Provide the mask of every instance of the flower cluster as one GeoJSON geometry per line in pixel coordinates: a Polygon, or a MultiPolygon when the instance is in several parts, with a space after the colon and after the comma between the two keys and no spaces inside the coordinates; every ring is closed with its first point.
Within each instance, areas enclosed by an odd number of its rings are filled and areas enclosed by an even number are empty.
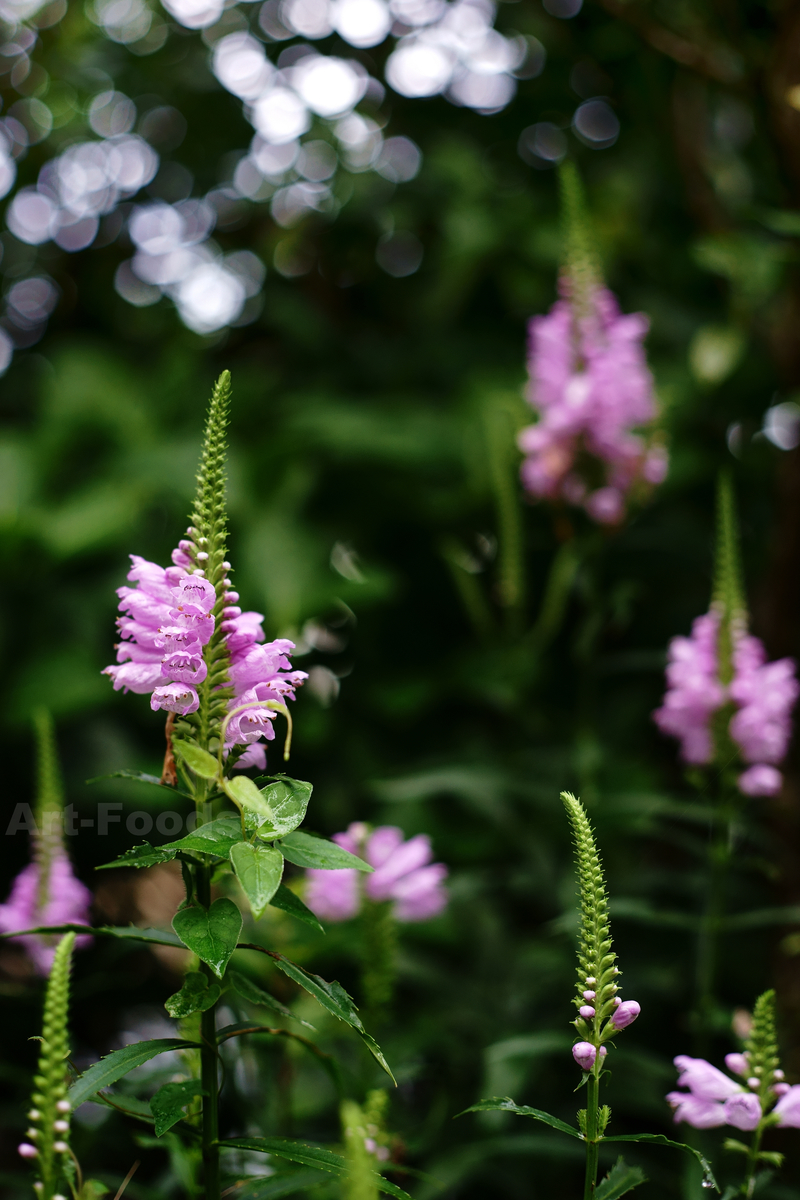
{"type": "MultiPolygon", "coordinates": [[[[151,707],[186,716],[199,708],[198,688],[208,676],[203,652],[215,631],[216,590],[190,556],[201,562],[209,556],[184,539],[172,555],[173,566],[165,569],[134,554],[128,578],[135,586],[118,588],[120,616],[117,622],[122,639],[117,648],[117,665],[107,666],[103,672],[112,678],[115,690],[123,689],[151,695],[151,707]]],[[[264,645],[263,614],[242,611],[226,576],[231,564],[223,564],[223,600],[221,626],[229,659],[229,677],[234,693],[228,709],[235,714],[226,725],[226,748],[246,746],[236,767],[267,767],[262,737],[273,739],[275,711],[262,707],[264,701],[283,704],[306,677],[305,672],[292,672],[287,655],[295,646],[284,638],[264,645]]],[[[191,537],[196,531],[190,527],[187,532],[191,537]]]]}
{"type": "Polygon", "coordinates": [[[667,671],[667,689],[662,706],[653,715],[660,730],[681,740],[681,755],[688,764],[708,764],[714,759],[715,749],[711,728],[712,716],[728,703],[735,707],[727,729],[745,763],[752,764],[738,777],[738,787],[746,795],[773,795],[779,791],[782,780],[776,766],[786,754],[791,731],[791,711],[800,692],[792,659],[785,658],[768,664],[761,640],[747,633],[742,620],[731,621],[732,647],[732,679],[727,685],[721,680],[720,651],[721,616],[713,610],[693,622],[691,637],[676,637],[670,642],[667,671]]]}
{"type": "Polygon", "coordinates": [[[667,474],[667,454],[660,444],[648,446],[632,429],[652,421],[656,413],[652,380],[641,344],[649,326],[644,314],[622,315],[610,290],[593,285],[583,297],[576,298],[569,275],[561,279],[562,296],[546,316],[534,317],[530,324],[529,387],[528,400],[539,416],[537,423],[522,430],[517,441],[526,457],[520,470],[526,491],[538,498],[559,499],[584,507],[593,521],[614,525],[623,519],[627,495],[635,483],[659,484],[667,474]],[[587,455],[596,463],[585,462],[587,455]]]}
{"type": "MultiPolygon", "coordinates": [[[[74,876],[69,858],[63,847],[59,846],[47,861],[40,853],[16,876],[7,903],[0,905],[0,932],[9,933],[44,926],[56,926],[68,924],[90,925],[89,914],[93,894],[74,876]]],[[[10,940],[22,944],[39,974],[46,976],[50,973],[56,949],[53,938],[37,935],[28,935],[10,940]]],[[[92,943],[92,937],[82,934],[75,941],[76,948],[82,948],[92,943]]]]}
{"type": "Polygon", "coordinates": [[[362,856],[375,870],[365,877],[355,869],[323,870],[309,869],[307,873],[306,903],[321,919],[334,922],[347,920],[357,915],[361,908],[364,897],[374,902],[393,901],[393,915],[401,922],[423,921],[438,915],[447,905],[447,894],[442,884],[448,873],[445,864],[430,862],[433,855],[430,839],[421,833],[405,842],[400,828],[385,826],[371,830],[364,823],[352,823],[345,832],[333,835],[333,840],[351,853],[362,856]]]}
{"type": "Polygon", "coordinates": [[[743,1131],[753,1131],[768,1113],[777,1126],[800,1128],[800,1085],[789,1086],[784,1080],[784,1072],[779,1069],[771,1070],[769,1079],[764,1079],[762,1071],[753,1074],[748,1053],[730,1053],[725,1058],[727,1069],[744,1080],[742,1085],[703,1059],[680,1055],[673,1060],[679,1071],[678,1086],[689,1090],[670,1092],[666,1098],[674,1110],[676,1123],[685,1122],[696,1128],[704,1129],[727,1125],[743,1131]]]}

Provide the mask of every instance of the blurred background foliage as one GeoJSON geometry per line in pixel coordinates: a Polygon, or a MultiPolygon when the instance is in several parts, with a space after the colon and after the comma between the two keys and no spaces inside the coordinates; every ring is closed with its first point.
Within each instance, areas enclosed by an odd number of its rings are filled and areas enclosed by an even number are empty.
{"type": "MultiPolygon", "coordinates": [[[[588,805],[606,861],[626,995],[642,1002],[642,1017],[620,1042],[608,1091],[616,1130],[670,1131],[671,1056],[693,1049],[689,1010],[708,812],[649,718],[662,693],[665,643],[708,607],[715,476],[721,464],[732,467],[742,515],[744,560],[754,625],[772,656],[797,652],[800,472],[791,432],[782,450],[761,431],[766,410],[791,401],[800,382],[797,328],[800,149],[798,6],[793,0],[603,0],[562,21],[533,0],[501,3],[497,27],[537,36],[548,51],[546,67],[496,116],[388,94],[389,131],[412,138],[424,154],[419,176],[398,187],[372,174],[351,176],[336,220],[312,213],[288,231],[273,223],[265,206],[241,200],[215,235],[225,250],[252,249],[268,263],[262,314],[250,324],[205,339],[186,330],[167,301],[136,310],[113,291],[114,270],[128,251],[119,241],[73,255],[4,238],[6,277],[43,268],[58,282],[62,298],[41,341],[17,355],[0,384],[1,710],[6,812],[32,795],[31,709],[46,704],[56,716],[70,802],[88,816],[100,801],[157,812],[161,797],[118,780],[87,787],[84,780],[122,767],[158,771],[164,724],[139,697],[114,694],[99,672],[113,656],[115,597],[131,551],[164,563],[186,521],[204,407],[215,374],[229,366],[235,386],[230,465],[231,555],[243,604],[265,612],[268,636],[293,636],[312,678],[296,703],[292,773],[315,784],[309,826],[329,835],[357,818],[428,833],[451,871],[449,911],[431,924],[402,929],[395,1005],[376,1032],[399,1078],[386,1119],[397,1157],[440,1183],[394,1176],[417,1197],[547,1197],[576,1195],[583,1167],[571,1144],[499,1113],[451,1119],[482,1095],[505,1094],[572,1120],[577,1101],[569,1049],[575,919],[573,872],[559,789],[573,788],[588,805]],[[607,534],[521,500],[514,432],[522,423],[526,318],[553,302],[560,244],[554,172],[527,152],[523,131],[543,120],[562,126],[585,178],[609,283],[626,309],[650,314],[649,350],[672,459],[669,479],[619,533],[607,534]],[[622,124],[616,145],[587,149],[567,128],[581,97],[607,95],[622,124]],[[377,240],[389,231],[413,232],[425,250],[417,272],[393,279],[375,262],[377,240]],[[289,279],[272,267],[277,247],[303,267],[289,279]]],[[[797,771],[791,764],[781,799],[753,802],[741,827],[729,911],[754,915],[732,923],[724,943],[715,1056],[737,1047],[730,1016],[776,984],[789,1081],[800,1080],[800,943],[775,908],[800,900],[797,771]]],[[[224,181],[218,164],[250,138],[237,101],[214,82],[200,37],[187,31],[146,57],[104,39],[77,2],[42,41],[54,94],[79,95],[87,80],[178,109],[188,129],[174,156],[205,190],[224,181]]],[[[179,962],[100,943],[77,957],[73,1014],[75,1062],[88,1062],[133,1031],[162,1029],[179,962]]],[[[235,1133],[252,1127],[335,1143],[340,1137],[334,1088],[316,1065],[285,1048],[258,1045],[231,1053],[226,1118],[235,1133]]],[[[2,1186],[15,1198],[29,1186],[15,1156],[35,1054],[41,987],[9,948],[3,950],[2,1186]]],[[[171,1135],[154,1148],[136,1124],[115,1115],[81,1127],[74,1146],[113,1191],[136,1157],[144,1161],[127,1192],[134,1199],[186,1194],[181,1158],[171,1135]]],[[[103,839],[87,828],[70,843],[81,876],[97,890],[97,919],[167,923],[180,894],[175,877],[98,879],[93,870],[131,842],[120,823],[103,839]]],[[[344,925],[317,936],[270,908],[262,934],[358,996],[358,930],[344,925]]],[[[380,1081],[358,1047],[286,988],[281,993],[343,1059],[349,1093],[359,1102],[380,1081]]],[[[697,1196],[700,1182],[669,1152],[635,1151],[650,1177],[642,1196],[697,1196]]],[[[800,1196],[800,1140],[789,1130],[769,1143],[789,1152],[789,1166],[764,1196],[800,1196]]],[[[3,888],[27,859],[26,838],[3,838],[3,888]]],[[[85,102],[73,101],[62,128],[64,141],[85,134],[85,102]]],[[[723,1164],[716,1131],[696,1139],[723,1164]]],[[[35,179],[36,151],[19,168],[35,179]]]]}

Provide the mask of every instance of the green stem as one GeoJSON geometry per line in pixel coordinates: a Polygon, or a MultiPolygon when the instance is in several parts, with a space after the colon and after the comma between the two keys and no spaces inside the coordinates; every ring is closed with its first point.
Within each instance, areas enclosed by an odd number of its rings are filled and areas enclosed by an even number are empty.
{"type": "Polygon", "coordinates": [[[757,1166],[764,1126],[762,1121],[757,1127],[754,1133],[747,1161],[747,1172],[742,1186],[741,1193],[746,1197],[752,1197],[755,1187],[757,1166]]]}
{"type": "MultiPolygon", "coordinates": [[[[218,1098],[218,1054],[216,1042],[216,1005],[201,1014],[201,1085],[203,1090],[202,1127],[202,1153],[205,1200],[220,1200],[220,1180],[218,1098]]],[[[208,908],[210,904],[210,868],[206,865],[196,869],[197,899],[203,907],[208,908]]],[[[216,982],[214,974],[209,965],[200,962],[200,970],[207,977],[209,984],[216,982]]]]}
{"type": "Polygon", "coordinates": [[[709,846],[709,881],[704,912],[701,918],[697,947],[696,972],[698,1051],[702,1050],[713,1026],[719,934],[724,914],[728,874],[731,858],[731,836],[732,814],[729,804],[721,801],[715,810],[709,846]]]}
{"type": "Polygon", "coordinates": [[[598,1128],[599,1080],[593,1069],[587,1081],[586,1114],[586,1142],[587,1146],[584,1200],[594,1200],[598,1163],[599,1143],[598,1128]]]}
{"type": "Polygon", "coordinates": [[[522,630],[525,596],[524,556],[522,510],[517,472],[519,457],[514,444],[516,430],[515,413],[505,396],[496,394],[490,397],[485,412],[485,426],[490,476],[495,504],[499,543],[498,570],[498,589],[500,603],[505,610],[508,629],[511,636],[519,636],[522,630]]]}

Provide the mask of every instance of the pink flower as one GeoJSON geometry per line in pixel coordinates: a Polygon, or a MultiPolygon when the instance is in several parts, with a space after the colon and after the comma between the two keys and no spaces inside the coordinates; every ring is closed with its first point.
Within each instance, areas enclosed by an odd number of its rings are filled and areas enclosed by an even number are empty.
{"type": "Polygon", "coordinates": [[[724,1105],[725,1123],[743,1131],[751,1131],[756,1128],[762,1117],[762,1111],[760,1102],[757,1096],[751,1092],[732,1096],[725,1100],[724,1105]]]}
{"type": "Polygon", "coordinates": [[[675,1123],[686,1122],[695,1128],[704,1129],[717,1127],[725,1124],[724,1104],[711,1100],[705,1100],[698,1097],[689,1092],[672,1092],[667,1095],[666,1099],[673,1108],[675,1123]]]}
{"type": "MultiPolygon", "coordinates": [[[[117,645],[117,664],[105,668],[116,689],[151,695],[151,708],[188,716],[199,708],[198,688],[208,676],[203,651],[215,631],[216,591],[190,557],[192,542],[182,541],[172,555],[173,566],[164,569],[133,554],[128,578],[135,586],[118,589],[120,599],[118,625],[123,640],[117,645]]],[[[230,659],[230,679],[234,693],[228,711],[251,705],[227,723],[224,752],[247,747],[234,763],[237,769],[252,767],[267,769],[263,739],[274,739],[275,710],[263,707],[263,702],[283,703],[295,697],[295,688],[307,678],[305,672],[293,671],[287,655],[295,646],[284,638],[264,644],[263,614],[240,611],[238,598],[225,577],[221,625],[230,659]]]]}
{"type": "Polygon", "coordinates": [[[742,1090],[740,1086],[718,1069],[705,1060],[679,1054],[673,1061],[679,1071],[678,1087],[688,1087],[696,1098],[705,1100],[722,1101],[742,1090]]]}
{"type": "MultiPolygon", "coordinates": [[[[49,865],[44,904],[40,907],[39,900],[41,865],[36,859],[24,868],[15,878],[7,903],[0,905],[0,932],[9,933],[44,926],[71,924],[89,925],[89,913],[93,894],[74,876],[67,853],[60,847],[52,856],[49,865]]],[[[49,944],[53,939],[40,935],[29,935],[9,940],[21,943],[40,974],[48,976],[57,946],[49,944]]],[[[81,935],[76,940],[76,948],[85,947],[93,942],[90,936],[81,935]]]]}
{"type": "MultiPolygon", "coordinates": [[[[583,1041],[575,1044],[572,1048],[573,1057],[577,1065],[585,1071],[590,1071],[594,1066],[598,1052],[593,1044],[583,1041]]],[[[607,1055],[607,1048],[601,1045],[599,1052],[601,1059],[607,1055]]]]}
{"type": "Polygon", "coordinates": [[[679,739],[683,761],[694,764],[711,763],[715,752],[711,731],[711,718],[724,704],[732,702],[736,708],[728,728],[744,762],[753,764],[738,777],[738,788],[746,795],[775,795],[781,788],[782,776],[775,766],[785,756],[791,734],[791,712],[800,692],[792,659],[782,659],[768,664],[762,642],[733,623],[733,679],[727,686],[721,682],[718,649],[721,617],[714,610],[694,621],[690,638],[678,637],[671,640],[668,654],[667,689],[662,706],[652,715],[660,730],[679,739]]]}
{"type": "Polygon", "coordinates": [[[611,1016],[610,1021],[617,1029],[621,1029],[625,1028],[635,1021],[640,1014],[641,1010],[639,1003],[633,1000],[623,1002],[619,1005],[611,1016]]]}
{"type": "Polygon", "coordinates": [[[311,869],[306,872],[308,884],[306,899],[308,905],[322,920],[339,921],[350,919],[360,911],[363,895],[374,902],[392,901],[394,917],[403,923],[427,920],[439,914],[448,903],[443,884],[448,869],[442,864],[431,864],[432,850],[430,839],[423,834],[404,841],[402,831],[394,826],[378,827],[370,833],[363,823],[353,823],[345,833],[334,834],[333,840],[352,853],[360,855],[376,869],[367,876],[354,869],[324,870],[311,869]]]}
{"type": "Polygon", "coordinates": [[[793,1085],[782,1095],[773,1109],[773,1113],[778,1116],[778,1125],[785,1127],[800,1128],[800,1085],[793,1085]]]}
{"type": "Polygon", "coordinates": [[[661,446],[649,448],[632,430],[650,422],[656,414],[651,377],[641,345],[649,324],[642,314],[623,316],[612,293],[601,286],[591,291],[580,309],[570,301],[571,281],[566,276],[561,281],[561,297],[546,316],[535,317],[530,321],[529,401],[538,414],[538,423],[521,431],[518,444],[526,457],[521,469],[523,485],[534,497],[561,498],[572,504],[583,503],[594,521],[616,525],[624,516],[626,494],[639,479],[655,485],[666,476],[667,454],[661,446]],[[602,463],[606,484],[590,494],[574,467],[582,451],[602,463]]]}
{"type": "Polygon", "coordinates": [[[733,1073],[741,1076],[747,1078],[750,1073],[749,1063],[746,1054],[735,1052],[726,1055],[724,1060],[727,1068],[733,1073]]]}

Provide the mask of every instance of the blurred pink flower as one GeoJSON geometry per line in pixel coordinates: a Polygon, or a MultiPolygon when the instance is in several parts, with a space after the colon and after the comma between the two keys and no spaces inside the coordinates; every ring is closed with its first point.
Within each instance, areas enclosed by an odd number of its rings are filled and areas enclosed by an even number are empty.
{"type": "MultiPolygon", "coordinates": [[[[72,924],[89,925],[89,911],[92,901],[92,894],[74,875],[67,853],[60,847],[50,859],[44,902],[40,907],[40,863],[34,860],[16,876],[7,903],[0,905],[0,932],[7,933],[34,928],[38,926],[72,924]]],[[[22,944],[40,974],[47,975],[51,968],[58,940],[39,935],[8,939],[22,944]]],[[[91,944],[91,936],[80,935],[75,944],[78,948],[91,944]]]]}
{"type": "Polygon", "coordinates": [[[736,707],[727,730],[738,747],[743,762],[753,764],[738,777],[738,787],[746,795],[774,795],[781,789],[782,777],[775,765],[785,757],[791,734],[791,712],[800,692],[792,659],[785,658],[768,664],[762,642],[733,623],[733,678],[729,685],[721,683],[718,650],[721,617],[713,610],[693,622],[691,637],[673,637],[668,650],[667,689],[662,706],[652,715],[661,731],[680,739],[683,760],[696,765],[712,762],[715,751],[711,731],[711,717],[727,702],[736,707]]]}
{"type": "Polygon", "coordinates": [[[538,415],[538,422],[522,430],[517,441],[526,457],[521,468],[522,483],[532,496],[582,504],[595,522],[615,525],[624,518],[626,494],[638,480],[653,485],[662,482],[667,473],[667,452],[662,446],[648,446],[633,430],[652,421],[656,414],[652,381],[642,345],[649,324],[642,314],[622,315],[611,291],[596,286],[581,309],[570,301],[571,282],[565,276],[561,282],[562,296],[547,315],[532,318],[529,329],[529,402],[538,415]],[[587,453],[602,465],[605,483],[591,491],[579,472],[580,453],[587,453]]]}
{"type": "Polygon", "coordinates": [[[362,823],[352,823],[346,832],[333,835],[333,840],[345,849],[364,858],[375,870],[367,875],[354,869],[324,870],[311,869],[306,872],[307,880],[306,904],[322,919],[334,922],[350,919],[360,911],[364,896],[373,901],[393,901],[393,915],[401,922],[423,921],[438,915],[447,905],[447,895],[442,883],[448,874],[446,866],[429,862],[433,856],[430,839],[422,833],[404,842],[402,830],[392,826],[379,827],[371,831],[362,823]]]}
{"type": "MultiPolygon", "coordinates": [[[[674,1061],[679,1070],[678,1086],[688,1088],[687,1092],[670,1092],[666,1098],[675,1111],[675,1123],[684,1122],[701,1129],[728,1125],[743,1131],[752,1131],[758,1126],[770,1104],[764,1110],[756,1092],[731,1079],[707,1061],[686,1056],[677,1056],[674,1061]]],[[[782,1095],[773,1111],[780,1117],[778,1124],[800,1126],[800,1085],[782,1095]],[[796,1098],[789,1094],[796,1091],[796,1098]]],[[[746,1055],[736,1053],[725,1056],[726,1065],[741,1076],[749,1070],[746,1055]]],[[[748,1081],[756,1090],[760,1085],[760,1081],[754,1078],[748,1081]]],[[[779,1078],[783,1072],[775,1071],[773,1078],[779,1078]]]]}

